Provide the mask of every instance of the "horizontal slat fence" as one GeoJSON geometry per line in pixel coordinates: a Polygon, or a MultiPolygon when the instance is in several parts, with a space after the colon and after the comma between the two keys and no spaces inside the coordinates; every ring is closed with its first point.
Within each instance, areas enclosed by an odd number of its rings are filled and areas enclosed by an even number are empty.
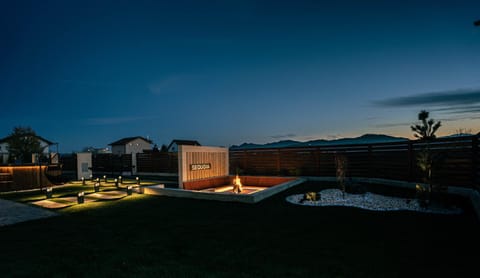
{"type": "Polygon", "coordinates": [[[244,150],[230,150],[230,172],[235,173],[240,170],[242,174],[255,175],[319,176],[335,176],[336,171],[335,162],[335,155],[341,152],[347,159],[347,176],[360,177],[381,178],[417,182],[424,182],[424,175],[417,165],[417,158],[424,149],[428,148],[435,158],[436,163],[432,171],[432,179],[435,184],[450,186],[478,187],[480,182],[479,149],[479,135],[462,137],[438,139],[429,143],[414,141],[370,144],[323,146],[319,147],[287,148],[270,149],[264,148],[244,150]]]}
{"type": "Polygon", "coordinates": [[[0,192],[7,191],[22,190],[38,188],[44,188],[51,185],[51,183],[45,175],[45,172],[48,166],[32,165],[16,165],[14,166],[0,166],[0,192]]]}
{"type": "Polygon", "coordinates": [[[137,163],[137,172],[158,173],[178,173],[178,157],[177,153],[167,152],[151,152],[149,153],[139,153],[136,155],[137,163]]]}
{"type": "Polygon", "coordinates": [[[124,154],[120,155],[114,154],[92,154],[92,169],[94,173],[111,173],[113,174],[125,172],[132,171],[132,158],[131,154],[124,154]]]}

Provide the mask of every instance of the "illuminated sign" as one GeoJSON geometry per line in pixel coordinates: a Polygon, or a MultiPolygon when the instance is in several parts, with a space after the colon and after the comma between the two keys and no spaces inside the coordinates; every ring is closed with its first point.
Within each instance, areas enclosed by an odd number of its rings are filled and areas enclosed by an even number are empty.
{"type": "Polygon", "coordinates": [[[211,169],[211,164],[209,163],[201,163],[199,164],[190,164],[190,170],[193,171],[202,170],[206,170],[211,169]]]}

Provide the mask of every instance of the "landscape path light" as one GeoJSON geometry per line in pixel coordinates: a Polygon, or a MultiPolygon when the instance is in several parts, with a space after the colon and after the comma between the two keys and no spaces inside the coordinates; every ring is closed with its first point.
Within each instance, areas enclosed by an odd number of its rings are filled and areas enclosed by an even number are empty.
{"type": "Polygon", "coordinates": [[[127,195],[132,195],[132,185],[128,185],[127,188],[127,195]]]}
{"type": "Polygon", "coordinates": [[[82,185],[85,185],[85,178],[83,177],[81,178],[82,182],[82,185]]]}
{"type": "Polygon", "coordinates": [[[53,188],[51,187],[47,187],[46,192],[46,198],[48,199],[52,198],[53,188]]]}
{"type": "Polygon", "coordinates": [[[100,183],[98,182],[97,181],[94,185],[94,190],[95,192],[99,192],[100,187],[100,183]]]}
{"type": "Polygon", "coordinates": [[[79,204],[83,204],[84,202],[84,194],[86,194],[82,191],[83,192],[79,192],[77,195],[77,203],[79,204]]]}

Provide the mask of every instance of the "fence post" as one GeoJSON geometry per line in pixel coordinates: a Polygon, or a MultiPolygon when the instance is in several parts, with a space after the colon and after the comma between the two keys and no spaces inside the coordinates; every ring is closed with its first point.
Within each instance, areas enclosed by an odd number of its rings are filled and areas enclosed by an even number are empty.
{"type": "Polygon", "coordinates": [[[281,166],[280,159],[281,159],[280,156],[280,149],[277,149],[276,164],[276,169],[277,175],[280,175],[280,164],[281,166]]]}
{"type": "Polygon", "coordinates": [[[368,178],[373,178],[372,173],[373,175],[372,166],[373,162],[372,155],[372,145],[369,144],[368,147],[368,165],[367,172],[368,178]]]}
{"type": "Polygon", "coordinates": [[[414,162],[413,155],[413,144],[410,140],[408,143],[408,180],[406,181],[411,182],[413,181],[413,169],[414,171],[413,164],[413,160],[414,162]]]}
{"type": "Polygon", "coordinates": [[[478,148],[479,141],[478,140],[478,136],[473,136],[472,139],[472,177],[471,181],[472,187],[475,187],[477,183],[477,181],[480,181],[478,164],[479,149],[478,148]]]}
{"type": "Polygon", "coordinates": [[[245,174],[247,171],[247,152],[245,149],[243,152],[243,170],[245,174]]]}

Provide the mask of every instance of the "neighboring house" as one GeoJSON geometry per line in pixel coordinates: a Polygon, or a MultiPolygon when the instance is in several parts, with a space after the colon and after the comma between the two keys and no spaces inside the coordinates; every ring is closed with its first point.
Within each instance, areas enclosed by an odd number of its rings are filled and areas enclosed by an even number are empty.
{"type": "Polygon", "coordinates": [[[114,154],[119,154],[117,155],[124,154],[141,153],[145,150],[152,150],[152,141],[148,139],[139,136],[135,137],[130,137],[124,138],[109,144],[111,147],[112,145],[111,152],[114,154]]]}
{"type": "MultiPolygon", "coordinates": [[[[7,137],[0,139],[0,163],[8,163],[9,154],[8,147],[8,140],[11,136],[7,136],[7,137]]],[[[43,155],[48,156],[50,152],[50,146],[55,145],[57,144],[38,136],[35,137],[40,141],[40,145],[43,150],[43,155]]]]}
{"type": "Polygon", "coordinates": [[[194,140],[182,140],[174,139],[169,145],[167,149],[169,153],[170,152],[178,152],[178,146],[181,145],[188,145],[197,146],[201,146],[201,145],[198,141],[194,140]]]}

